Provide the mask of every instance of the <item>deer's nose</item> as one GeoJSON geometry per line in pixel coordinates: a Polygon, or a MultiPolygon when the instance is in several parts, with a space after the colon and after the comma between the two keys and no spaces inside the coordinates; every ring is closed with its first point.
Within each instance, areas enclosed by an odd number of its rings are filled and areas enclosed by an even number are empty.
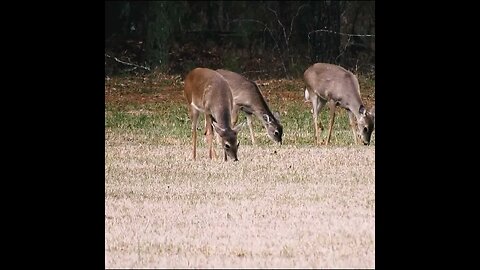
{"type": "Polygon", "coordinates": [[[238,161],[238,158],[235,158],[234,161],[238,161]]]}

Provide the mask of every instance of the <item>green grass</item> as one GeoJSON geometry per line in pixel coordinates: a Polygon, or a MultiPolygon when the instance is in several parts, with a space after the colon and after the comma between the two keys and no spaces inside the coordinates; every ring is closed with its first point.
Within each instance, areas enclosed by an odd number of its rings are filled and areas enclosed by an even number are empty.
{"type": "MultiPolygon", "coordinates": [[[[191,123],[189,118],[186,104],[165,103],[159,104],[148,103],[141,105],[126,104],[121,106],[117,105],[107,106],[105,117],[105,127],[107,132],[119,134],[130,135],[146,143],[165,144],[184,144],[191,141],[191,123]]],[[[281,122],[284,128],[284,144],[309,145],[314,145],[314,132],[312,116],[310,112],[310,107],[299,101],[299,103],[282,104],[284,106],[276,106],[272,103],[272,108],[280,108],[281,122]]],[[[345,110],[337,108],[330,144],[341,146],[353,144],[353,136],[348,121],[348,115],[345,110]]],[[[273,144],[266,135],[265,130],[258,119],[254,118],[254,130],[257,145],[269,145],[273,144]]],[[[325,128],[321,138],[327,138],[329,111],[325,108],[320,115],[321,122],[325,128]]],[[[238,136],[241,144],[251,144],[248,128],[246,124],[238,136]]],[[[204,131],[204,116],[201,114],[199,125],[201,129],[200,136],[204,131]]],[[[246,122],[245,114],[241,114],[238,122],[246,122]]],[[[375,139],[373,135],[371,144],[375,145],[375,139]]]]}
{"type": "Polygon", "coordinates": [[[106,133],[131,138],[145,143],[164,144],[170,144],[187,143],[190,132],[190,121],[185,107],[179,104],[172,104],[165,106],[165,104],[148,104],[146,105],[124,106],[129,109],[123,109],[120,107],[107,108],[105,116],[105,125],[106,133]]]}

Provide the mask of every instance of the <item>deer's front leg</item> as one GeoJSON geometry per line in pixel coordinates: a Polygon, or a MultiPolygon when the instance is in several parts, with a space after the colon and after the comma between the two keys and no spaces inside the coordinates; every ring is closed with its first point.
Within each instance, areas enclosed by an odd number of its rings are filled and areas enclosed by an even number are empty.
{"type": "Polygon", "coordinates": [[[213,145],[213,132],[212,120],[210,115],[206,116],[206,131],[207,143],[209,146],[209,158],[212,159],[212,158],[216,159],[217,157],[213,145]]]}
{"type": "Polygon", "coordinates": [[[247,122],[250,132],[251,139],[252,141],[252,145],[255,145],[254,132],[253,133],[252,119],[252,115],[250,114],[246,114],[247,122]]]}

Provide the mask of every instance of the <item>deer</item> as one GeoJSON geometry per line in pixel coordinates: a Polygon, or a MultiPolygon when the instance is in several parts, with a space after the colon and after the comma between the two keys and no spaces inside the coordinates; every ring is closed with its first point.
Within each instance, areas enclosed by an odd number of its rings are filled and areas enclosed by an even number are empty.
{"type": "Polygon", "coordinates": [[[266,130],[267,136],[273,141],[282,144],[283,127],[280,123],[278,113],[276,116],[272,113],[257,84],[254,82],[237,73],[223,69],[217,69],[216,71],[222,75],[226,79],[230,86],[232,92],[233,98],[232,123],[234,126],[238,120],[239,110],[243,111],[246,115],[248,127],[249,127],[252,144],[255,145],[255,139],[252,124],[252,115],[255,115],[259,119],[266,130]]]}
{"type": "Polygon", "coordinates": [[[228,83],[223,76],[211,69],[198,67],[190,71],[185,78],[184,94],[188,104],[192,132],[193,148],[192,157],[196,161],[196,147],[198,118],[201,112],[205,114],[205,123],[207,142],[209,145],[209,159],[217,158],[213,145],[213,129],[219,134],[224,151],[224,161],[227,161],[227,156],[235,161],[239,161],[237,155],[239,144],[237,137],[242,125],[232,127],[231,114],[233,106],[233,97],[228,83]]]}
{"type": "Polygon", "coordinates": [[[374,120],[372,115],[366,109],[361,99],[360,93],[360,89],[357,77],[351,72],[340,66],[326,63],[315,63],[304,72],[305,92],[305,102],[311,102],[313,110],[313,122],[315,130],[316,143],[321,144],[320,137],[321,133],[324,129],[322,124],[318,120],[318,114],[327,103],[330,111],[329,130],[325,145],[329,143],[335,116],[335,110],[337,106],[345,109],[348,111],[350,126],[353,132],[354,139],[356,144],[363,142],[364,145],[369,145],[371,136],[374,126],[374,120]],[[318,124],[320,124],[320,131],[318,124]]]}

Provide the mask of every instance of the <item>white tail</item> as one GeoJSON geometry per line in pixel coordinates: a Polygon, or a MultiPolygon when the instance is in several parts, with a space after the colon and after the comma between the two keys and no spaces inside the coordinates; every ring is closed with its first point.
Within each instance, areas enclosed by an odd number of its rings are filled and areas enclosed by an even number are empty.
{"type": "Polygon", "coordinates": [[[370,144],[370,139],[374,126],[373,118],[363,104],[360,95],[360,89],[357,77],[354,74],[339,66],[323,63],[316,63],[308,68],[304,73],[304,80],[306,85],[305,94],[305,99],[309,99],[312,103],[315,132],[317,144],[320,144],[320,134],[324,127],[318,121],[318,114],[327,102],[330,110],[330,119],[328,136],[325,144],[329,144],[335,115],[335,110],[336,106],[340,106],[348,111],[350,123],[353,132],[354,138],[358,144],[359,137],[365,145],[370,144]],[[319,131],[318,122],[320,125],[319,131]]]}
{"type": "Polygon", "coordinates": [[[232,128],[231,123],[231,113],[233,105],[233,99],[230,88],[226,80],[220,74],[213,70],[205,68],[196,68],[186,75],[184,93],[188,103],[190,117],[192,122],[193,156],[194,161],[196,158],[196,132],[198,123],[198,119],[200,112],[205,112],[206,131],[207,141],[209,145],[209,155],[210,159],[217,156],[213,147],[213,127],[222,139],[222,145],[224,149],[224,160],[227,161],[227,156],[237,161],[237,153],[239,144],[237,140],[237,135],[241,127],[239,126],[232,128]]]}
{"type": "Polygon", "coordinates": [[[235,124],[238,120],[238,114],[240,110],[246,113],[247,121],[248,126],[249,126],[252,144],[255,144],[255,141],[253,132],[251,115],[254,114],[262,123],[265,128],[270,139],[281,144],[282,142],[283,128],[279,121],[279,114],[276,115],[271,112],[268,105],[255,82],[251,81],[239,74],[234,72],[222,69],[215,70],[222,75],[226,79],[230,86],[232,92],[233,98],[232,123],[235,124]]]}

